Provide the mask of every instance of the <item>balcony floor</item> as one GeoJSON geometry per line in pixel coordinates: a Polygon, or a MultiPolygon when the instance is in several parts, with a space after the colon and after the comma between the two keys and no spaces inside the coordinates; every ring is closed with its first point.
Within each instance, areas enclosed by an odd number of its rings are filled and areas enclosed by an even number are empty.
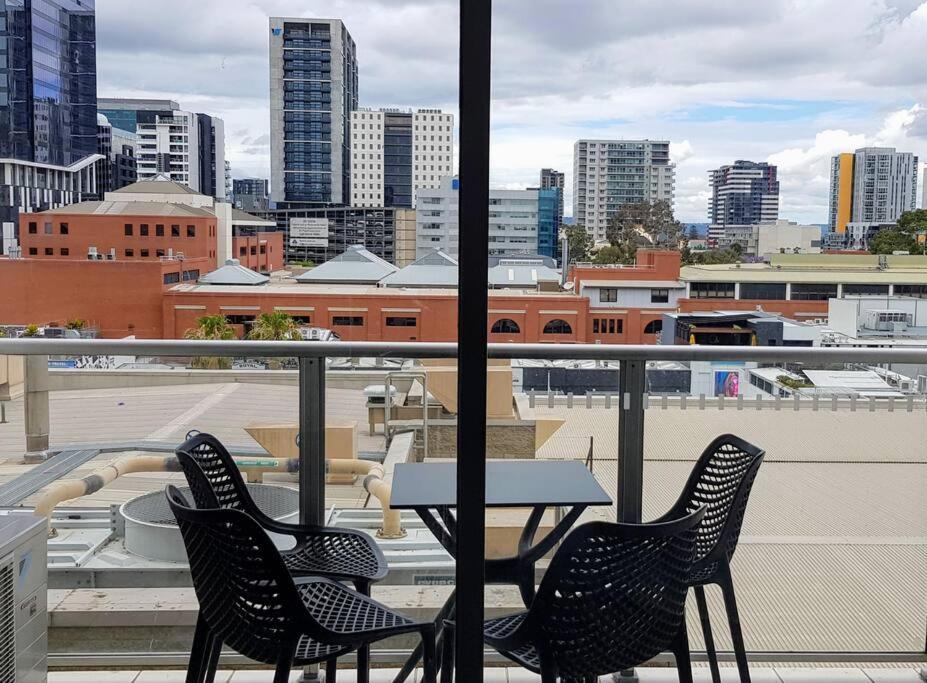
{"type": "MultiPolygon", "coordinates": [[[[921,678],[919,665],[912,664],[869,668],[843,668],[835,667],[819,668],[782,666],[770,667],[757,667],[751,670],[753,683],[924,683],[925,678],[921,678]]],[[[48,683],[84,683],[89,680],[98,683],[184,683],[185,672],[177,670],[168,671],[148,670],[144,671],[77,671],[49,673],[48,683]]],[[[496,667],[486,670],[485,683],[539,683],[541,677],[521,669],[496,667]]],[[[271,683],[273,672],[264,670],[222,670],[217,673],[215,683],[271,683]]],[[[638,680],[642,683],[675,683],[678,679],[674,668],[638,668],[638,680]]],[[[397,669],[373,669],[371,673],[371,683],[391,683],[397,669]]],[[[736,669],[732,667],[721,667],[723,683],[735,683],[738,679],[736,669]]],[[[708,668],[696,667],[694,679],[696,683],[710,683],[708,668]]],[[[354,670],[339,670],[338,683],[351,683],[356,680],[354,670]]],[[[416,671],[416,678],[409,677],[410,683],[417,683],[420,679],[420,671],[416,671]]],[[[290,679],[293,683],[299,679],[300,673],[294,672],[290,679]]],[[[610,683],[615,679],[602,677],[600,683],[610,683]]]]}

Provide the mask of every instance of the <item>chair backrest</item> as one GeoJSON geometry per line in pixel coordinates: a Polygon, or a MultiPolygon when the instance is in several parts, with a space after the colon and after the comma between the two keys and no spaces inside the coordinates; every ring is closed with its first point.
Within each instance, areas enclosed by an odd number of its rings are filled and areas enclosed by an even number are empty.
{"type": "Polygon", "coordinates": [[[207,433],[195,433],[176,449],[176,453],[195,499],[196,507],[204,509],[217,507],[242,511],[252,516],[260,516],[260,512],[250,496],[241,473],[230,454],[217,438],[207,433]],[[191,462],[198,466],[199,471],[205,475],[213,494],[213,498],[208,497],[202,487],[197,485],[196,473],[191,466],[191,462]]]}
{"type": "Polygon", "coordinates": [[[732,557],[736,548],[750,493],[764,456],[765,451],[734,435],[724,434],[715,439],[707,446],[693,469],[676,506],[688,512],[703,506],[706,510],[705,517],[699,529],[696,561],[714,562],[732,557]]]}
{"type": "Polygon", "coordinates": [[[563,542],[553,558],[540,586],[527,618],[544,657],[548,658],[562,678],[582,678],[627,669],[649,660],[672,646],[684,618],[688,576],[695,557],[696,529],[705,511],[698,510],[684,518],[662,523],[637,525],[591,522],[576,528],[563,542]]]}
{"type": "Polygon", "coordinates": [[[245,513],[231,509],[192,509],[176,487],[168,485],[165,493],[184,540],[200,612],[212,632],[226,644],[247,657],[268,664],[276,663],[282,649],[292,644],[294,636],[307,626],[308,614],[300,610],[302,602],[278,552],[262,528],[245,513]]]}

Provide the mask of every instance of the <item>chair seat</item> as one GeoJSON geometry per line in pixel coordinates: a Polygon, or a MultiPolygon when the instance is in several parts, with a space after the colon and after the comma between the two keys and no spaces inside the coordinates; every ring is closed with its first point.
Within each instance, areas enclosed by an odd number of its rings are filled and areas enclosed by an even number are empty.
{"type": "Polygon", "coordinates": [[[349,589],[335,581],[323,578],[312,578],[298,581],[296,586],[304,605],[321,626],[333,632],[341,634],[359,634],[415,626],[416,622],[394,611],[375,601],[349,589]]]}
{"type": "Polygon", "coordinates": [[[719,569],[719,562],[709,562],[711,563],[696,562],[688,576],[687,580],[688,586],[697,586],[702,585],[711,580],[717,573],[719,569]]]}
{"type": "Polygon", "coordinates": [[[299,537],[299,543],[294,548],[280,552],[289,572],[295,576],[310,575],[322,575],[347,580],[364,579],[370,581],[377,581],[385,577],[388,572],[388,566],[381,552],[373,540],[364,534],[350,531],[333,533],[320,533],[299,537]]]}
{"type": "Polygon", "coordinates": [[[523,667],[540,674],[540,657],[535,645],[528,643],[513,650],[505,649],[499,646],[500,642],[508,637],[518,629],[528,615],[528,611],[489,620],[484,623],[484,641],[502,654],[523,667]]]}
{"type": "Polygon", "coordinates": [[[330,645],[322,644],[306,635],[302,635],[299,640],[294,658],[294,664],[298,666],[304,666],[327,661],[333,658],[337,658],[349,653],[355,648],[338,645],[330,645]]]}

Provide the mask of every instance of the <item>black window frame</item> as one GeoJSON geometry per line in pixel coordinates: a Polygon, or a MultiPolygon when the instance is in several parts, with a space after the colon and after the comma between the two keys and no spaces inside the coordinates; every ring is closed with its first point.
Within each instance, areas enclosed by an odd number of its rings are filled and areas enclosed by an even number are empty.
{"type": "Polygon", "coordinates": [[[650,293],[650,303],[654,304],[669,303],[669,288],[651,288],[650,293]]]}
{"type": "Polygon", "coordinates": [[[618,288],[611,287],[607,288],[599,288],[599,301],[602,303],[618,303],[618,288]]]}
{"type": "Polygon", "coordinates": [[[744,282],[740,284],[740,300],[770,301],[785,301],[787,298],[787,287],[785,283],[767,282],[744,282]]]}
{"type": "Polygon", "coordinates": [[[414,316],[387,316],[385,320],[385,326],[390,327],[418,327],[418,317],[414,316]]]}
{"type": "Polygon", "coordinates": [[[333,315],[331,319],[332,321],[332,327],[338,326],[339,327],[364,327],[364,316],[337,315],[333,315]]]}
{"type": "Polygon", "coordinates": [[[732,282],[706,281],[690,283],[689,298],[696,299],[735,299],[736,295],[736,285],[732,282]]]}
{"type": "Polygon", "coordinates": [[[125,225],[124,223],[124,236],[133,236],[134,232],[134,225],[130,223],[126,223],[125,225]]]}

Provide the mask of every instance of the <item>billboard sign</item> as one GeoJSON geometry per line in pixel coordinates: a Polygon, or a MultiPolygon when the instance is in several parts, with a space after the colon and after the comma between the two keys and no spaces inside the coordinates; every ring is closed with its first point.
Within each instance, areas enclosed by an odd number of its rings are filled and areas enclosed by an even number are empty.
{"type": "Polygon", "coordinates": [[[294,217],[289,220],[289,242],[291,246],[327,247],[329,243],[329,222],[327,218],[310,218],[294,217]]]}
{"type": "Polygon", "coordinates": [[[327,238],[290,238],[289,243],[290,246],[299,247],[317,247],[328,248],[329,243],[327,238]]]}

